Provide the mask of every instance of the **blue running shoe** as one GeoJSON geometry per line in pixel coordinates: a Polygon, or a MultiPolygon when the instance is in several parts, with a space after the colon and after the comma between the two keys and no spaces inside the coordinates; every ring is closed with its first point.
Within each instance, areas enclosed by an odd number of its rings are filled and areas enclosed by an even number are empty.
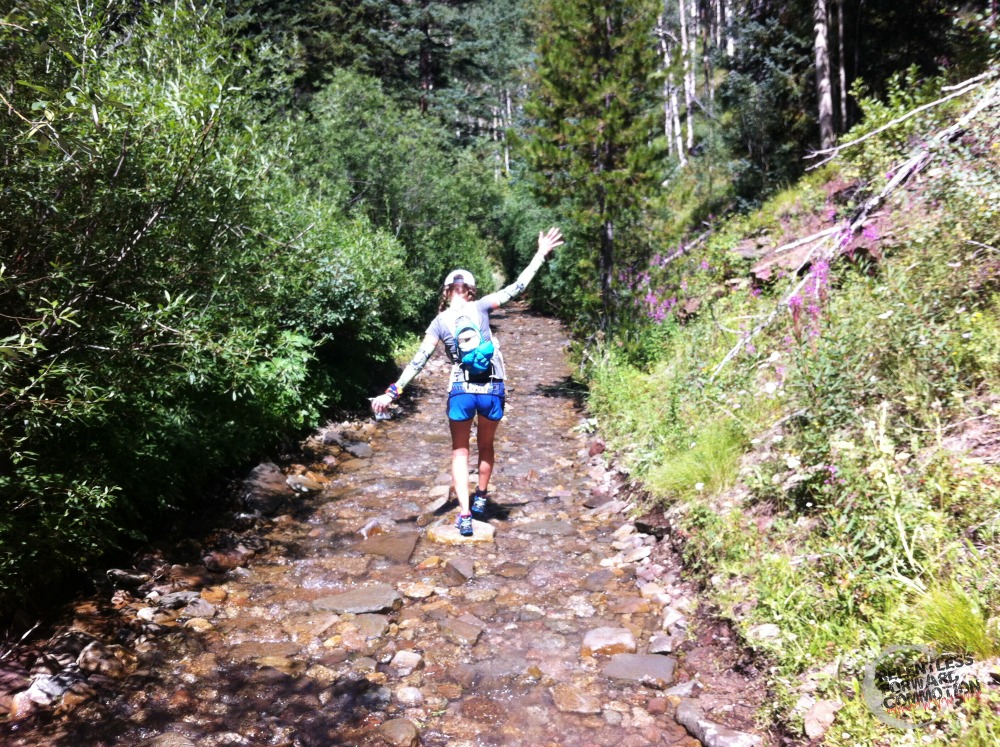
{"type": "Polygon", "coordinates": [[[456,526],[458,529],[461,536],[472,536],[473,534],[472,516],[471,515],[459,515],[459,516],[456,522],[456,526]]]}
{"type": "Polygon", "coordinates": [[[487,491],[481,491],[477,488],[471,500],[471,512],[473,517],[479,520],[485,520],[487,516],[488,495],[487,491]]]}

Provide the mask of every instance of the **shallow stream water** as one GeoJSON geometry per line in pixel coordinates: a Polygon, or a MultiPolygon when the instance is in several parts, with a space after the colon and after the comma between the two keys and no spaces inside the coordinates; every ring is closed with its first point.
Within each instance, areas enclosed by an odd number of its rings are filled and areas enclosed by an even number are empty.
{"type": "Polygon", "coordinates": [[[448,505],[431,517],[427,508],[447,489],[450,445],[444,411],[444,363],[438,357],[420,379],[406,412],[376,426],[370,458],[348,460],[330,473],[328,485],[262,526],[263,548],[248,565],[201,579],[216,610],[209,627],[183,627],[130,642],[131,674],[106,679],[63,716],[4,726],[0,741],[6,745],[153,745],[163,747],[226,745],[408,745],[409,726],[392,720],[401,718],[417,729],[421,745],[482,746],[632,747],[697,744],[672,718],[676,703],[659,690],[602,674],[607,658],[581,652],[584,636],[600,626],[630,630],[642,654],[661,624],[660,609],[638,595],[634,566],[600,562],[619,553],[612,533],[628,521],[622,513],[597,513],[583,505],[602,480],[603,470],[588,453],[590,438],[579,427],[584,417],[569,381],[563,329],[554,321],[517,307],[493,316],[509,374],[507,412],[497,436],[497,463],[491,490],[499,506],[494,541],[450,546],[429,540],[428,532],[435,522],[452,523],[456,511],[448,505]],[[400,598],[386,610],[367,613],[336,612],[325,600],[350,590],[387,588],[400,598]],[[463,558],[473,561],[471,580],[460,573],[463,558]],[[419,661],[411,672],[402,651],[418,655],[419,661]]]}

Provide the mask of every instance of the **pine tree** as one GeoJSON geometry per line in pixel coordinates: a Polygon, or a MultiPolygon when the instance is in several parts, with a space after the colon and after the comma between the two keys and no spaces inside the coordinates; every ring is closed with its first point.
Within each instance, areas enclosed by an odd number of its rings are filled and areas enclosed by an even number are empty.
{"type": "Polygon", "coordinates": [[[593,253],[586,245],[597,246],[596,265],[599,294],[605,324],[612,319],[614,305],[612,280],[633,215],[652,182],[656,139],[662,128],[656,123],[656,87],[646,80],[658,67],[656,40],[653,29],[659,6],[646,0],[541,0],[537,18],[536,66],[533,89],[525,110],[533,121],[529,128],[528,156],[538,180],[538,192],[550,204],[561,204],[573,221],[579,247],[563,253],[583,252],[575,256],[579,277],[566,279],[570,287],[578,283],[585,300],[593,299],[593,253]]]}

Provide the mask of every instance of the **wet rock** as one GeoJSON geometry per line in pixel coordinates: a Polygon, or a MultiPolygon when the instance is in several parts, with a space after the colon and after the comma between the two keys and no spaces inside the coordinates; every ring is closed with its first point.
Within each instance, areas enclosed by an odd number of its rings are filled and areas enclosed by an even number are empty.
{"type": "Polygon", "coordinates": [[[658,689],[663,689],[669,686],[673,681],[677,661],[671,657],[653,654],[635,654],[623,653],[612,656],[611,660],[602,668],[602,672],[605,676],[634,682],[658,689]]]}
{"type": "Polygon", "coordinates": [[[581,656],[610,655],[628,653],[634,653],[636,649],[636,641],[631,631],[625,628],[601,627],[589,631],[585,634],[581,650],[581,656]]]}
{"type": "Polygon", "coordinates": [[[516,656],[498,656],[497,658],[460,665],[449,673],[456,683],[466,689],[483,689],[498,688],[524,673],[528,668],[526,660],[516,656]]]}
{"type": "Polygon", "coordinates": [[[434,587],[422,582],[414,582],[410,583],[401,584],[399,588],[403,595],[412,599],[423,599],[432,596],[435,592],[434,587]]]}
{"type": "Polygon", "coordinates": [[[595,438],[591,443],[588,450],[588,456],[593,457],[602,454],[606,449],[606,445],[603,439],[599,438],[595,438]]]}
{"type": "Polygon", "coordinates": [[[484,724],[499,724],[504,720],[506,713],[504,706],[495,699],[486,697],[474,696],[463,701],[461,707],[461,713],[467,719],[484,724]]]}
{"type": "Polygon", "coordinates": [[[418,668],[422,661],[422,656],[414,651],[407,650],[397,651],[390,663],[390,667],[398,677],[406,677],[418,668]]]}
{"type": "Polygon", "coordinates": [[[520,563],[510,561],[506,561],[494,569],[494,573],[504,578],[512,579],[515,578],[523,578],[529,573],[530,569],[527,565],[520,563]]]}
{"type": "Polygon", "coordinates": [[[612,614],[643,614],[650,611],[650,602],[640,597],[622,597],[611,601],[608,608],[612,614]]]}
{"type": "Polygon", "coordinates": [[[294,493],[286,481],[286,477],[274,463],[262,463],[253,469],[244,484],[243,489],[243,501],[248,510],[262,514],[266,516],[276,513],[294,493]]]}
{"type": "Polygon", "coordinates": [[[611,583],[615,580],[615,576],[613,572],[607,569],[602,569],[591,573],[585,578],[583,585],[585,589],[596,592],[606,590],[611,583]]]}
{"type": "Polygon", "coordinates": [[[495,529],[492,525],[473,519],[473,534],[470,538],[462,536],[452,522],[445,523],[428,527],[427,532],[427,539],[438,544],[455,545],[482,543],[490,543],[494,541],[495,529]]]}
{"type": "Polygon", "coordinates": [[[443,637],[450,641],[459,645],[475,645],[479,638],[482,632],[482,628],[478,626],[458,619],[449,618],[439,622],[439,630],[443,637]]]}
{"type": "Polygon", "coordinates": [[[0,714],[11,709],[14,694],[24,690],[30,686],[31,682],[27,668],[14,661],[0,660],[0,714]]]}
{"type": "Polygon", "coordinates": [[[517,527],[520,532],[542,536],[558,537],[572,535],[576,533],[576,529],[569,522],[558,520],[546,520],[520,525],[517,527]]]}
{"type": "Polygon", "coordinates": [[[136,589],[150,580],[149,574],[124,571],[119,569],[109,569],[106,573],[108,580],[117,588],[132,589],[136,589]]]}
{"type": "Polygon", "coordinates": [[[449,577],[460,583],[464,583],[470,580],[474,577],[474,564],[472,558],[462,557],[448,559],[445,565],[445,570],[449,577]]]}
{"type": "Polygon", "coordinates": [[[398,718],[387,721],[379,727],[379,731],[386,743],[392,747],[416,747],[419,743],[419,733],[415,724],[407,719],[398,718]]]}
{"type": "Polygon", "coordinates": [[[649,557],[652,551],[652,548],[648,546],[643,546],[632,549],[626,552],[623,557],[623,561],[626,563],[636,563],[649,557]]]}
{"type": "Polygon", "coordinates": [[[308,475],[302,474],[303,475],[294,474],[286,476],[286,483],[294,492],[306,494],[320,492],[325,486],[319,481],[308,475]]]}
{"type": "Polygon", "coordinates": [[[213,625],[208,619],[195,617],[188,620],[184,623],[184,627],[199,633],[206,633],[215,629],[213,625]]]}
{"type": "Polygon", "coordinates": [[[555,685],[549,691],[556,707],[559,711],[573,713],[600,713],[602,709],[599,699],[571,685],[555,685]]]}
{"type": "Polygon", "coordinates": [[[203,588],[200,592],[200,596],[210,603],[215,605],[220,604],[225,601],[228,596],[228,593],[224,587],[218,586],[211,586],[213,587],[203,588]]]}
{"type": "Polygon", "coordinates": [[[612,501],[612,497],[606,493],[603,489],[594,488],[584,499],[582,503],[585,508],[592,509],[597,509],[612,501]]]}
{"type": "Polygon", "coordinates": [[[313,602],[313,608],[319,611],[331,611],[339,614],[350,613],[358,614],[371,612],[375,613],[389,611],[401,604],[402,599],[399,593],[392,587],[386,584],[376,584],[371,586],[352,590],[339,594],[318,599],[313,602]]]}
{"type": "Polygon", "coordinates": [[[285,659],[296,656],[301,650],[301,646],[297,644],[288,642],[247,641],[247,642],[237,644],[230,649],[230,657],[237,661],[243,661],[271,659],[285,659]]]}
{"type": "Polygon", "coordinates": [[[221,573],[233,570],[246,564],[253,553],[247,548],[240,546],[236,548],[224,550],[219,550],[211,552],[202,558],[202,560],[208,570],[221,573]]]}
{"type": "Polygon", "coordinates": [[[692,679],[667,689],[664,693],[665,696],[671,696],[679,698],[691,698],[697,691],[701,690],[701,684],[696,680],[692,679]]]}
{"type": "Polygon", "coordinates": [[[683,632],[678,631],[669,635],[664,635],[660,634],[654,635],[649,644],[649,653],[654,654],[665,654],[673,653],[686,638],[683,632]]]}
{"type": "Polygon", "coordinates": [[[98,641],[93,641],[81,652],[77,660],[77,664],[83,672],[100,674],[116,679],[126,676],[134,666],[135,658],[127,653],[121,646],[106,646],[98,641]]]}
{"type": "Polygon", "coordinates": [[[383,534],[370,537],[358,545],[360,552],[382,556],[399,563],[406,563],[412,555],[419,539],[419,532],[408,532],[395,535],[383,534]]]}
{"type": "Polygon", "coordinates": [[[678,706],[675,717],[677,721],[687,729],[689,733],[697,739],[706,747],[760,747],[763,739],[759,736],[733,730],[715,723],[706,718],[697,699],[684,699],[678,706]]]}
{"type": "Polygon", "coordinates": [[[166,733],[141,742],[139,747],[197,747],[196,743],[181,734],[171,733],[166,733]]]}
{"type": "Polygon", "coordinates": [[[158,603],[161,606],[170,609],[178,609],[196,600],[200,599],[200,593],[196,591],[179,591],[166,594],[159,598],[158,603]]]}
{"type": "Polygon", "coordinates": [[[360,634],[366,638],[375,638],[383,636],[389,628],[389,622],[387,617],[383,615],[373,614],[360,614],[352,621],[360,634]]]}
{"type": "Polygon", "coordinates": [[[203,618],[208,619],[214,617],[217,613],[217,608],[205,599],[198,597],[193,601],[181,610],[181,615],[185,617],[194,618],[203,618]]]}
{"type": "Polygon", "coordinates": [[[661,627],[664,630],[670,631],[673,629],[681,629],[687,627],[687,619],[685,615],[675,607],[671,606],[664,609],[661,627]]]}
{"type": "Polygon", "coordinates": [[[423,704],[424,700],[424,696],[420,689],[412,686],[405,686],[398,689],[395,694],[395,700],[401,705],[408,708],[417,707],[423,704]]]}
{"type": "Polygon", "coordinates": [[[367,459],[373,456],[374,452],[371,446],[366,443],[346,443],[343,447],[347,452],[356,458],[361,459],[367,459]]]}

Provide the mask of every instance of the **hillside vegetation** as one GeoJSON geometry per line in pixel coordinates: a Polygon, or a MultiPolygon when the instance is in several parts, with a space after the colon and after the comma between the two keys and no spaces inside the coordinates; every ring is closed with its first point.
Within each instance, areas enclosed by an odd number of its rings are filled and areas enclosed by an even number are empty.
{"type": "MultiPolygon", "coordinates": [[[[904,744],[912,735],[878,723],[860,696],[864,667],[890,645],[919,643],[989,661],[1000,652],[1000,468],[1000,93],[994,73],[989,83],[959,102],[932,109],[845,151],[842,156],[766,202],[760,211],[717,223],[708,235],[632,271],[631,300],[641,320],[631,336],[580,350],[591,381],[590,406],[600,428],[652,507],[661,508],[688,567],[704,580],[706,601],[762,653],[777,699],[765,722],[776,719],[801,739],[806,714],[818,699],[842,704],[825,745],[904,744]],[[879,203],[869,202],[919,153],[925,164],[879,203]],[[933,139],[977,105],[978,114],[961,129],[933,139]]],[[[940,715],[929,732],[935,744],[994,744],[1000,734],[999,700],[991,693],[962,712],[940,715]]],[[[850,142],[943,95],[900,77],[888,102],[865,101],[866,123],[843,138],[850,142]]]]}

